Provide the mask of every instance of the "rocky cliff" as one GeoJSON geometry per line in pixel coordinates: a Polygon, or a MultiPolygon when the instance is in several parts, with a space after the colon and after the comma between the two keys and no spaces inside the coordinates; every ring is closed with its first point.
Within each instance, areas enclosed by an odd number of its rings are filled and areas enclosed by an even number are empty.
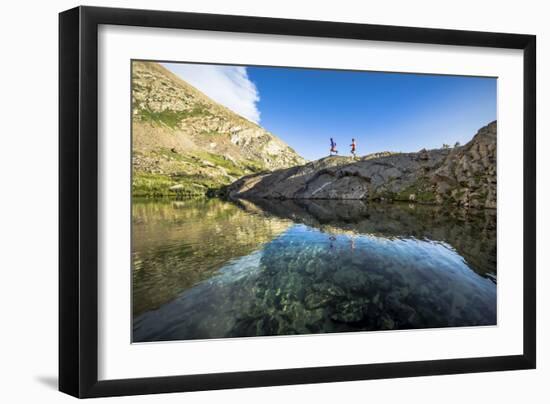
{"type": "Polygon", "coordinates": [[[431,150],[424,150],[414,153],[384,153],[380,155],[372,155],[354,160],[346,157],[329,157],[302,165],[267,173],[246,176],[236,181],[225,189],[226,194],[232,198],[303,199],[333,199],[397,201],[406,201],[430,204],[448,204],[467,207],[482,208],[496,208],[496,139],[497,125],[495,121],[480,129],[470,142],[462,146],[431,150]]]}
{"type": "Polygon", "coordinates": [[[133,195],[167,195],[171,190],[190,195],[201,195],[229,184],[244,175],[302,164],[306,161],[281,140],[261,127],[217,103],[157,63],[151,62],[132,62],[132,73],[133,195]]]}

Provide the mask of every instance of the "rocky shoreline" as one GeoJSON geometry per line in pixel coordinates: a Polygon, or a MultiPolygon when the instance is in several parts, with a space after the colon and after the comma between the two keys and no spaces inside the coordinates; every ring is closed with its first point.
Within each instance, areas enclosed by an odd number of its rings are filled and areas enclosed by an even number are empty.
{"type": "Polygon", "coordinates": [[[406,201],[414,203],[496,209],[496,144],[497,122],[494,121],[479,130],[466,145],[430,150],[424,150],[414,153],[387,153],[362,157],[357,159],[335,156],[328,157],[302,165],[266,173],[247,175],[223,189],[224,196],[234,199],[322,199],[396,201],[406,201]]]}

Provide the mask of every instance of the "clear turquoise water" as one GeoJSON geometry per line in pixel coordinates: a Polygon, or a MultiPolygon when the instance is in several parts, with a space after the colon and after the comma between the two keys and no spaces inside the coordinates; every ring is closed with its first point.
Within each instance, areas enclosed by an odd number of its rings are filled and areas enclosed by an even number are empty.
{"type": "Polygon", "coordinates": [[[296,202],[286,201],[230,202],[215,200],[173,202],[169,201],[139,202],[134,203],[134,242],[133,295],[134,315],[133,338],[135,342],[381,330],[492,325],[496,324],[496,216],[491,211],[469,212],[414,205],[367,205],[361,202],[326,201],[296,202]]]}

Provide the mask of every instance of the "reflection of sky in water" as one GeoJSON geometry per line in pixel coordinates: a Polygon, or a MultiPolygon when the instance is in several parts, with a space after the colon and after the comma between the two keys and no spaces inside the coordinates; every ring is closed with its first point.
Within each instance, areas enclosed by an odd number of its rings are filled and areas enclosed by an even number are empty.
{"type": "Polygon", "coordinates": [[[473,271],[463,257],[448,243],[422,238],[361,234],[351,231],[327,232],[302,224],[295,224],[252,253],[231,259],[209,278],[186,290],[170,302],[136,317],[134,324],[134,341],[197,339],[265,335],[279,335],[353,331],[487,325],[496,325],[496,285],[490,280],[473,271]]]}
{"type": "MultiPolygon", "coordinates": [[[[383,262],[389,266],[401,271],[405,275],[409,270],[424,274],[428,276],[433,275],[451,277],[455,275],[476,281],[481,277],[470,269],[464,259],[447,243],[440,241],[434,241],[427,239],[421,240],[414,238],[402,238],[398,237],[386,238],[373,235],[334,235],[321,232],[303,225],[295,225],[282,236],[274,240],[268,248],[285,248],[297,246],[301,248],[307,248],[311,246],[320,246],[326,248],[344,265],[351,261],[368,271],[371,265],[379,265],[383,262]]],[[[491,285],[490,281],[481,283],[491,285]]]]}

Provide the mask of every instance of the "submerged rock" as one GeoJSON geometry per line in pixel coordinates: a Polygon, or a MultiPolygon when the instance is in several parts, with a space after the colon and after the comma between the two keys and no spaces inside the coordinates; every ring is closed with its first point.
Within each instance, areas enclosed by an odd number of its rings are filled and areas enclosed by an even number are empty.
{"type": "Polygon", "coordinates": [[[368,300],[360,300],[358,301],[346,301],[339,304],[334,307],[334,311],[330,317],[334,321],[346,323],[355,323],[359,322],[364,318],[365,314],[366,305],[368,304],[368,300]]]}
{"type": "Polygon", "coordinates": [[[311,293],[306,296],[305,301],[305,307],[309,309],[313,309],[321,307],[327,304],[333,298],[330,296],[324,295],[317,293],[311,293]]]}
{"type": "Polygon", "coordinates": [[[342,288],[352,290],[352,291],[365,290],[369,287],[369,280],[368,276],[364,272],[357,269],[349,268],[347,269],[338,271],[333,275],[334,282],[342,288]]]}

